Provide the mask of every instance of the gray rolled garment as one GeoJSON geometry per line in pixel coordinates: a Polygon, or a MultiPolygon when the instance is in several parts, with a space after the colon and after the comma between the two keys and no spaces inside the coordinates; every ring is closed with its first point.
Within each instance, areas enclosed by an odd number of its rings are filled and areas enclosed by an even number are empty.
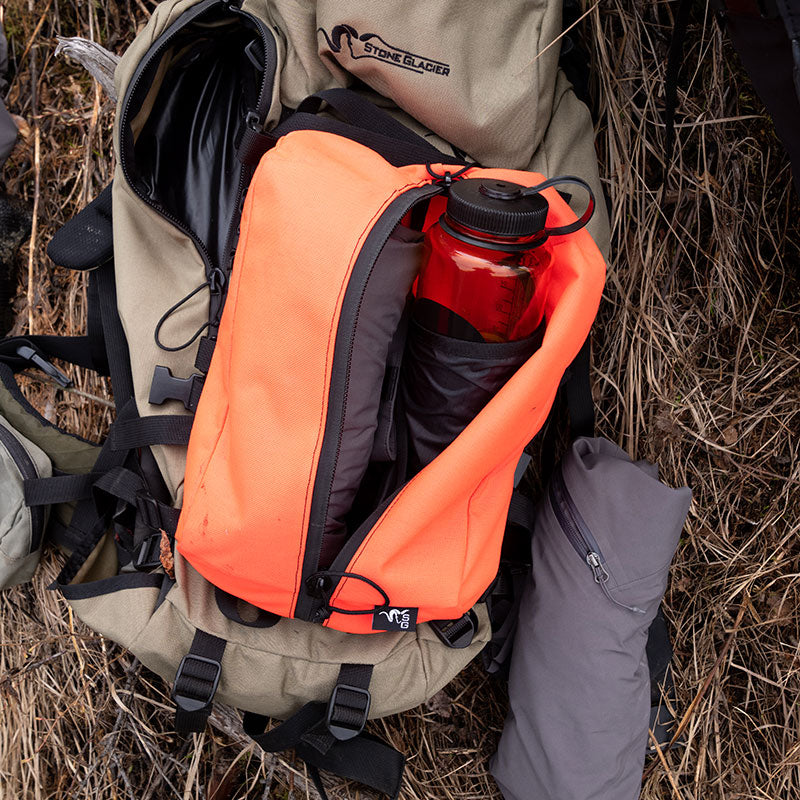
{"type": "Polygon", "coordinates": [[[633,462],[618,446],[601,438],[578,438],[554,474],[539,507],[532,542],[532,570],[523,593],[509,679],[510,710],[491,770],[506,800],[636,800],[639,795],[648,734],[650,706],[650,681],[646,652],[648,631],[664,594],[669,569],[692,498],[689,488],[671,489],[658,481],[657,468],[646,462],[633,462]]]}

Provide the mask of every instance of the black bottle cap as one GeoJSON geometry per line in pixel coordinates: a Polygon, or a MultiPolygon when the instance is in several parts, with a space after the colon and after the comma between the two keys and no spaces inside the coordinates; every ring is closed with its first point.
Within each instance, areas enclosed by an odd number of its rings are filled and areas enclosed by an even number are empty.
{"type": "Polygon", "coordinates": [[[451,220],[472,230],[497,236],[522,237],[532,236],[544,230],[548,211],[548,203],[541,194],[523,195],[524,187],[511,182],[477,178],[456,180],[450,188],[446,211],[451,220]]]}

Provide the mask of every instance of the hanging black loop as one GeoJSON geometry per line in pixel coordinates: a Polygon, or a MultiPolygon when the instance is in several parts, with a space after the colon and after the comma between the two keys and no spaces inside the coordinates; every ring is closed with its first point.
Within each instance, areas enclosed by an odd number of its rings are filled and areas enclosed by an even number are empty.
{"type": "Polygon", "coordinates": [[[189,340],[178,346],[167,346],[160,339],[161,328],[173,314],[193,297],[207,287],[214,293],[220,290],[224,284],[224,274],[219,269],[215,269],[206,281],[197,287],[176,303],[165,312],[157,323],[154,334],[155,342],[160,349],[169,352],[176,352],[185,349],[190,345],[211,326],[209,322],[204,323],[192,336],[189,340]],[[219,278],[215,273],[219,273],[222,277],[222,284],[219,278]]]}
{"type": "Polygon", "coordinates": [[[426,163],[426,169],[429,175],[435,179],[437,183],[447,188],[456,180],[457,180],[469,170],[477,166],[476,164],[469,164],[463,167],[454,173],[447,171],[442,174],[436,173],[432,168],[431,163],[426,163]]]}
{"type": "Polygon", "coordinates": [[[588,183],[582,179],[575,176],[566,175],[549,179],[524,191],[522,195],[529,196],[538,193],[553,186],[566,183],[579,185],[587,191],[589,198],[587,208],[580,218],[574,222],[567,225],[545,229],[548,236],[553,236],[569,234],[579,230],[587,224],[593,215],[595,207],[595,198],[592,190],[588,183]]]}
{"type": "Polygon", "coordinates": [[[376,583],[370,579],[355,573],[343,572],[336,572],[324,570],[312,574],[307,580],[307,584],[311,592],[322,596],[324,600],[324,606],[328,611],[348,615],[361,615],[372,614],[377,610],[391,607],[390,599],[387,593],[376,583]],[[384,600],[383,604],[374,606],[368,609],[358,610],[350,610],[332,606],[330,602],[335,586],[330,579],[350,578],[364,582],[376,590],[384,600]]]}

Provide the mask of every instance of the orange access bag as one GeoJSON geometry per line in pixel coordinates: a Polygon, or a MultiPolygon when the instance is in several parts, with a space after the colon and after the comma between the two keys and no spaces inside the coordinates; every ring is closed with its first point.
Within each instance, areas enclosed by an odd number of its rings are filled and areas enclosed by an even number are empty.
{"type": "Polygon", "coordinates": [[[422,252],[422,234],[440,218],[449,190],[463,180],[501,181],[524,187],[542,186],[545,177],[527,172],[425,163],[395,166],[367,145],[327,129],[296,129],[276,136],[259,162],[246,197],[235,260],[216,346],[191,433],[176,548],[195,569],[222,591],[278,615],[312,621],[348,633],[412,629],[418,622],[461,619],[487,590],[497,572],[516,468],[525,447],[544,424],[565,371],[587,338],[599,304],[606,270],[599,250],[554,187],[540,189],[548,227],[574,230],[568,235],[551,235],[542,245],[550,258],[535,287],[544,313],[544,333],[533,343],[459,342],[416,329],[410,320],[422,252]],[[417,395],[441,398],[441,407],[416,420],[429,429],[454,410],[470,406],[463,393],[434,375],[425,391],[403,383],[449,359],[445,366],[468,370],[459,386],[480,384],[483,375],[502,361],[504,381],[447,446],[426,463],[412,463],[408,411],[417,395]]]}

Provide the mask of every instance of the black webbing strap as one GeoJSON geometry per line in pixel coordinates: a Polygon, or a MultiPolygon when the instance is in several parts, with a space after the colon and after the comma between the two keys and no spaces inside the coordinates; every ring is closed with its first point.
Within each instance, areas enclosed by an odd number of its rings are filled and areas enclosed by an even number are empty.
{"type": "Polygon", "coordinates": [[[216,339],[208,336],[202,336],[199,340],[198,347],[195,359],[195,368],[205,374],[209,370],[216,343],[216,339]]]}
{"type": "Polygon", "coordinates": [[[507,524],[517,526],[522,528],[529,532],[533,530],[536,513],[536,506],[532,499],[521,491],[515,490],[510,501],[507,524]]]}
{"type": "Polygon", "coordinates": [[[308,764],[311,775],[322,797],[326,797],[318,769],[359,782],[394,799],[399,794],[405,762],[404,755],[376,737],[362,731],[369,711],[369,683],[373,669],[371,665],[344,664],[342,668],[328,704],[317,702],[308,703],[289,719],[265,733],[268,718],[247,712],[243,720],[245,732],[267,752],[280,752],[293,748],[298,756],[308,764]]]}
{"type": "Polygon", "coordinates": [[[159,501],[147,494],[140,494],[134,501],[141,523],[156,531],[164,531],[171,535],[175,534],[180,514],[180,510],[159,501]]]}
{"type": "Polygon", "coordinates": [[[89,275],[87,291],[87,334],[90,353],[93,368],[102,375],[110,375],[109,370],[104,332],[103,331],[98,280],[97,274],[93,270],[89,275]]]}
{"type": "Polygon", "coordinates": [[[800,4],[795,0],[777,0],[777,5],[784,22],[789,39],[791,43],[793,62],[793,79],[797,98],[800,100],[800,4]]]}
{"type": "Polygon", "coordinates": [[[212,709],[213,699],[217,689],[221,673],[221,661],[227,642],[223,639],[197,629],[189,651],[182,660],[175,676],[171,697],[176,704],[175,723],[176,732],[187,733],[201,732],[204,728],[212,709]]]}
{"type": "Polygon", "coordinates": [[[68,553],[71,553],[80,546],[82,539],[66,525],[61,522],[58,518],[51,514],[47,524],[46,535],[47,540],[68,553]]]}
{"type": "Polygon", "coordinates": [[[117,466],[96,479],[93,487],[97,501],[101,502],[102,495],[107,495],[111,498],[121,500],[130,505],[135,505],[140,494],[146,487],[143,478],[137,473],[122,466],[117,466]]]}
{"type": "Polygon", "coordinates": [[[317,114],[326,105],[333,109],[345,123],[390,138],[430,150],[433,156],[441,156],[440,152],[429,142],[363,96],[349,89],[341,88],[332,88],[320,91],[305,98],[297,108],[297,112],[317,114]]]}
{"type": "Polygon", "coordinates": [[[677,106],[677,100],[678,82],[683,59],[683,47],[688,27],[688,23],[692,0],[679,0],[674,27],[670,43],[665,78],[665,102],[664,119],[666,131],[665,137],[663,181],[666,185],[667,176],[672,159],[675,140],[675,113],[677,106]]]}
{"type": "Polygon", "coordinates": [[[118,411],[134,398],[134,389],[127,341],[118,311],[113,261],[109,261],[96,270],[99,307],[107,356],[108,365],[114,391],[114,401],[118,411]]]}
{"type": "Polygon", "coordinates": [[[297,130],[314,130],[336,134],[361,144],[375,151],[389,163],[398,167],[413,164],[433,163],[465,166],[467,162],[462,159],[442,153],[432,146],[422,147],[387,136],[343,123],[338,120],[302,112],[297,112],[274,129],[273,133],[278,136],[297,130]]]}
{"type": "Polygon", "coordinates": [[[272,148],[277,141],[277,137],[273,134],[268,132],[263,132],[251,127],[247,126],[244,130],[237,146],[236,154],[241,163],[247,166],[255,167],[266,152],[272,148]]]}
{"type": "Polygon", "coordinates": [[[194,417],[178,415],[158,415],[125,420],[117,420],[110,430],[109,437],[112,449],[123,451],[151,445],[187,445],[194,417]]]}
{"type": "Polygon", "coordinates": [[[591,379],[590,375],[591,353],[590,337],[588,336],[581,349],[569,367],[569,376],[563,387],[569,415],[571,433],[573,439],[581,436],[593,436],[595,427],[594,410],[594,404],[591,391],[591,379]]]}
{"type": "Polygon", "coordinates": [[[100,476],[96,473],[88,473],[86,474],[66,474],[43,478],[25,479],[23,485],[24,499],[26,506],[39,506],[70,502],[90,497],[93,484],[100,476]]]}
{"type": "MultiPolygon", "coordinates": [[[[74,510],[68,530],[69,537],[79,543],[73,550],[72,555],[65,565],[57,580],[57,584],[67,584],[73,579],[84,562],[105,533],[108,525],[109,519],[99,512],[95,500],[91,497],[79,501],[74,510]]],[[[108,437],[101,448],[94,466],[93,471],[102,475],[116,468],[124,465],[129,455],[129,451],[115,450],[111,445],[111,438],[108,437]]],[[[113,427],[137,416],[136,406],[134,400],[129,400],[119,411],[113,427]]]]}

